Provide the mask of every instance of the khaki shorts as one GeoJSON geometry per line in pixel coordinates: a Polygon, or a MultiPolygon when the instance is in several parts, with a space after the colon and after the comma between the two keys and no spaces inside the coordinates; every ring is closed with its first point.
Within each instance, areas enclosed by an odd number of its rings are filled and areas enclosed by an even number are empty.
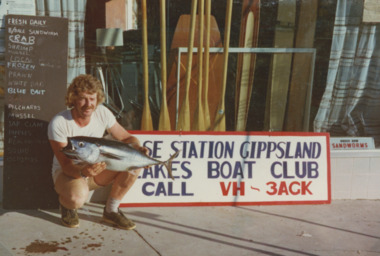
{"type": "MultiPolygon", "coordinates": [[[[103,188],[104,187],[99,185],[94,181],[94,177],[86,177],[88,178],[84,178],[87,182],[87,184],[89,188],[90,191],[95,190],[101,188],[103,188]]],[[[60,169],[59,169],[52,172],[52,176],[54,185],[58,177],[63,171],[60,169]]]]}

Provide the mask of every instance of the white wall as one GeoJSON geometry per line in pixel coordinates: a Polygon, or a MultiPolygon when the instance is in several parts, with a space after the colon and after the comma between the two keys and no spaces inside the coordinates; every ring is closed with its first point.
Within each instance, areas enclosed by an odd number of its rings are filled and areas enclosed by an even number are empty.
{"type": "Polygon", "coordinates": [[[380,199],[380,150],[352,151],[340,151],[331,151],[331,173],[332,199],[380,199]]]}

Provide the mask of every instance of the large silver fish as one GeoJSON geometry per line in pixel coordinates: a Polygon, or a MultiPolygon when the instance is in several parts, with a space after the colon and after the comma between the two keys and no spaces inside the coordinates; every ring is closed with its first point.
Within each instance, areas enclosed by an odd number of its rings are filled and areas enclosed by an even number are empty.
{"type": "Polygon", "coordinates": [[[68,145],[62,149],[63,153],[70,158],[75,160],[79,163],[87,163],[92,164],[100,162],[105,162],[108,170],[119,171],[131,171],[140,168],[146,168],[155,165],[163,165],[166,167],[170,177],[174,180],[172,173],[172,168],[171,168],[173,159],[177,157],[179,151],[178,151],[166,161],[160,161],[150,157],[132,147],[131,145],[118,141],[101,138],[88,137],[84,136],[68,137],[68,145]]]}

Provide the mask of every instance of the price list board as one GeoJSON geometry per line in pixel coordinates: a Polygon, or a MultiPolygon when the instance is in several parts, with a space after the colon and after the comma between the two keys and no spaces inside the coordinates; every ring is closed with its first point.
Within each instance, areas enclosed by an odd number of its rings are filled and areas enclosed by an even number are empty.
{"type": "Polygon", "coordinates": [[[11,209],[55,208],[57,204],[57,196],[54,190],[51,175],[51,167],[53,155],[47,136],[48,123],[54,115],[65,108],[64,99],[66,91],[67,75],[68,19],[62,18],[20,15],[5,15],[5,71],[5,106],[4,124],[5,128],[4,151],[4,179],[3,208],[11,209]]]}

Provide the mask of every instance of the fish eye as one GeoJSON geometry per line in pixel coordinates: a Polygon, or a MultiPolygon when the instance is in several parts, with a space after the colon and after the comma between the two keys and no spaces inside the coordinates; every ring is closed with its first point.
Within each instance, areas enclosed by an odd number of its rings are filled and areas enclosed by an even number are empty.
{"type": "Polygon", "coordinates": [[[78,146],[80,147],[84,147],[85,145],[85,143],[83,142],[78,142],[78,146]]]}

